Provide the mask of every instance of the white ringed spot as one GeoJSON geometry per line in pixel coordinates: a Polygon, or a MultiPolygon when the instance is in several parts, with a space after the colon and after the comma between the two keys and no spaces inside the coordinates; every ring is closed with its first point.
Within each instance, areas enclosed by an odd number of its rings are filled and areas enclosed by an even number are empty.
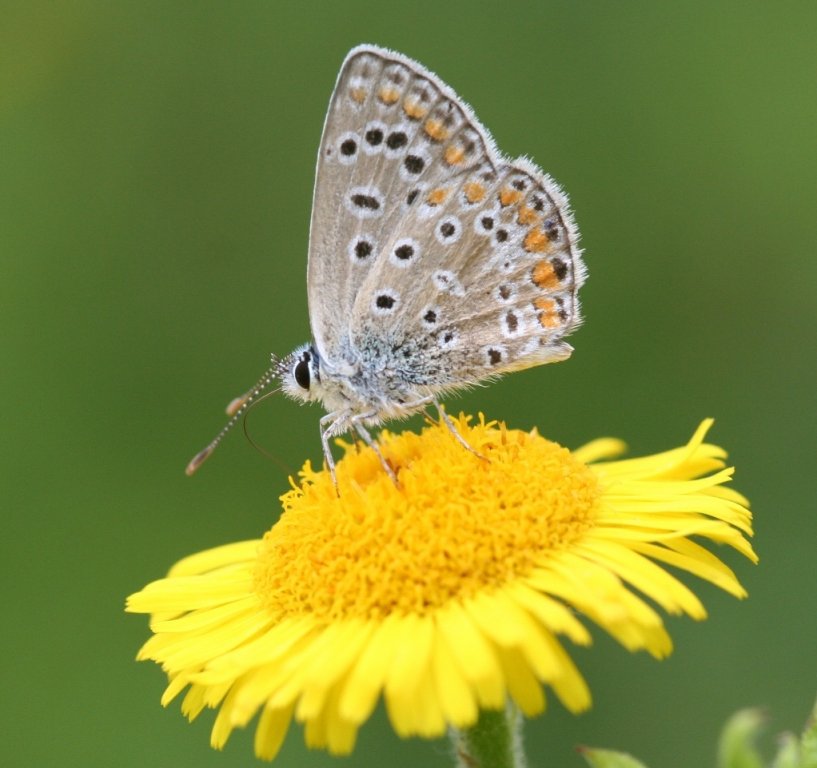
{"type": "Polygon", "coordinates": [[[384,154],[387,158],[392,159],[398,158],[405,153],[406,149],[410,142],[412,134],[412,130],[408,125],[402,124],[389,127],[384,139],[385,145],[384,154]]]}
{"type": "Polygon", "coordinates": [[[412,238],[399,238],[394,244],[389,255],[389,259],[390,263],[399,268],[403,269],[408,267],[419,259],[421,251],[419,243],[412,238]]]}
{"type": "Polygon", "coordinates": [[[477,213],[474,219],[474,230],[478,235],[485,236],[492,235],[495,230],[499,227],[499,211],[496,209],[486,209],[477,213]]]}
{"type": "Polygon", "coordinates": [[[507,304],[514,303],[518,294],[518,292],[516,284],[509,282],[501,284],[495,288],[493,293],[496,301],[502,304],[507,304]]]}
{"type": "Polygon", "coordinates": [[[343,165],[350,165],[356,162],[359,154],[361,144],[359,135],[351,130],[340,135],[336,141],[337,153],[337,160],[343,165]]]}
{"type": "Polygon", "coordinates": [[[520,311],[513,309],[508,309],[501,314],[500,321],[502,334],[507,338],[516,338],[525,334],[527,323],[523,315],[520,311]]]}
{"type": "Polygon", "coordinates": [[[459,340],[459,336],[455,328],[447,328],[440,331],[437,336],[437,343],[440,348],[444,350],[454,349],[458,344],[459,340]]]}
{"type": "Polygon", "coordinates": [[[367,234],[361,234],[352,238],[347,246],[347,254],[351,262],[358,265],[369,264],[376,253],[376,243],[373,237],[367,234]]]}
{"type": "Polygon", "coordinates": [[[508,353],[507,348],[502,345],[487,345],[480,350],[482,355],[485,367],[489,369],[499,366],[508,361],[508,353]]]}
{"type": "Polygon", "coordinates": [[[435,228],[435,236],[438,242],[444,245],[452,244],[458,241],[462,234],[462,225],[459,219],[455,216],[446,216],[439,221],[435,228]]]}
{"type": "Polygon", "coordinates": [[[441,319],[441,311],[439,307],[435,305],[428,305],[420,312],[420,319],[422,323],[426,328],[431,329],[435,328],[438,326],[441,319]]]}
{"type": "Polygon", "coordinates": [[[384,205],[384,199],[382,194],[378,188],[373,186],[358,186],[350,189],[346,194],[344,201],[346,209],[354,216],[360,219],[370,219],[382,216],[384,205]]]}
{"type": "Polygon", "coordinates": [[[374,315],[379,316],[385,316],[393,314],[398,308],[400,304],[400,297],[398,292],[388,288],[376,290],[371,305],[371,310],[374,315]]]}
{"type": "Polygon", "coordinates": [[[410,183],[420,178],[423,173],[430,164],[431,160],[430,154],[422,147],[412,146],[402,159],[399,169],[399,175],[402,180],[410,183]]]}
{"type": "Polygon", "coordinates": [[[373,120],[366,124],[363,134],[362,146],[364,153],[371,156],[381,152],[386,145],[386,138],[388,133],[388,129],[385,123],[377,120],[373,120]]]}

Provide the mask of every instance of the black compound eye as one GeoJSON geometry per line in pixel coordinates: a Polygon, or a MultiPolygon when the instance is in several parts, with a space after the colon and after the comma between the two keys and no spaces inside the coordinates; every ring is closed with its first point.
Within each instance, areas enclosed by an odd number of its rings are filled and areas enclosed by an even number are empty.
{"type": "Polygon", "coordinates": [[[294,377],[297,384],[305,390],[309,390],[310,386],[309,356],[305,356],[294,366],[294,377]]]}

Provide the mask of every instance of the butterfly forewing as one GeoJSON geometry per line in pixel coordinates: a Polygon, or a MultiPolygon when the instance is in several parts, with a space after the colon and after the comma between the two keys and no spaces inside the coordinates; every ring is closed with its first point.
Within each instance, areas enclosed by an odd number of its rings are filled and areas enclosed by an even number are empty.
{"type": "Polygon", "coordinates": [[[319,152],[312,217],[308,277],[310,312],[313,334],[323,357],[331,363],[349,332],[349,316],[363,280],[383,254],[416,195],[411,196],[410,182],[429,166],[432,159],[428,153],[413,155],[409,150],[414,145],[421,112],[431,108],[430,100],[436,98],[431,81],[416,74],[403,57],[369,46],[359,46],[347,56],[332,95],[319,152]]]}

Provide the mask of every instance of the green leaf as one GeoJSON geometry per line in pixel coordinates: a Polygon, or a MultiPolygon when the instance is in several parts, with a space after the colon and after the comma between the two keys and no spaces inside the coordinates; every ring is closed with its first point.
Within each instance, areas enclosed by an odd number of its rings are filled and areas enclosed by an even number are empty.
{"type": "Polygon", "coordinates": [[[645,764],[628,754],[607,750],[592,749],[587,747],[580,747],[578,750],[592,768],[646,768],[645,764]]]}
{"type": "Polygon", "coordinates": [[[756,749],[754,743],[762,727],[764,718],[760,710],[754,709],[747,709],[738,712],[728,720],[722,731],[718,747],[718,768],[763,768],[763,762],[760,755],[756,749]]]}

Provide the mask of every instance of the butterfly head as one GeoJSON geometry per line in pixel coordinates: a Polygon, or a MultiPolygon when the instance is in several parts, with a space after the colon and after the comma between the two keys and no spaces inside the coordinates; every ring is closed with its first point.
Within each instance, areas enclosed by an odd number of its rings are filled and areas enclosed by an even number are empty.
{"type": "Polygon", "coordinates": [[[306,402],[314,401],[319,399],[321,377],[320,364],[320,358],[313,344],[304,344],[276,363],[275,372],[280,380],[282,390],[292,398],[306,402]]]}

